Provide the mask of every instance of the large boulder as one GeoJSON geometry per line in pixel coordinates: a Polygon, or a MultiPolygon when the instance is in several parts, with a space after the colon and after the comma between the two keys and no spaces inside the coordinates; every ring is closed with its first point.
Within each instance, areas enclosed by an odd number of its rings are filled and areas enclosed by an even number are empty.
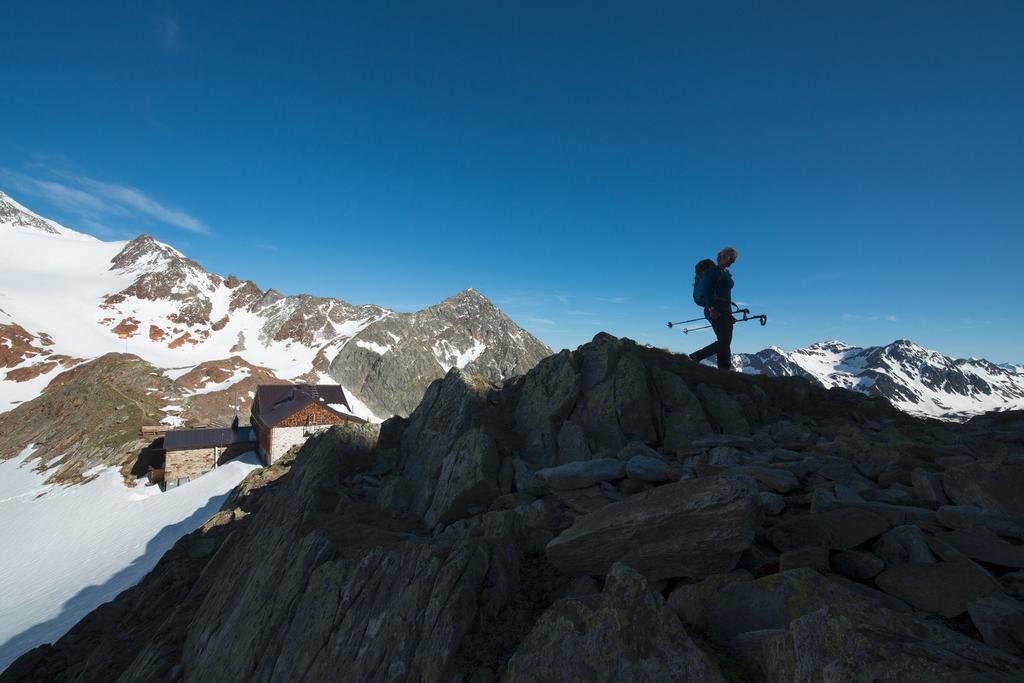
{"type": "Polygon", "coordinates": [[[713,642],[729,646],[743,633],[769,629],[783,629],[793,619],[832,604],[851,603],[870,609],[885,605],[897,608],[907,609],[887,596],[868,587],[831,576],[827,577],[812,569],[801,568],[774,574],[755,580],[749,574],[739,571],[728,574],[711,576],[696,584],[684,584],[675,589],[669,599],[669,604],[688,628],[705,633],[713,642]]]}
{"type": "Polygon", "coordinates": [[[961,553],[974,560],[1010,568],[1024,568],[1024,546],[1011,544],[985,528],[958,530],[937,534],[936,539],[951,546],[961,553]]]}
{"type": "Polygon", "coordinates": [[[781,551],[785,551],[807,546],[819,546],[838,550],[851,549],[885,532],[889,526],[885,519],[870,511],[854,508],[841,508],[832,511],[798,517],[782,522],[774,527],[771,533],[771,539],[774,546],[781,551]]]}
{"type": "Polygon", "coordinates": [[[986,572],[968,559],[926,564],[900,564],[889,567],[876,577],[876,584],[884,591],[920,609],[949,618],[956,617],[967,612],[970,601],[976,598],[1002,594],[1003,590],[999,583],[986,572]]]}
{"type": "Polygon", "coordinates": [[[505,680],[511,682],[535,682],[575,680],[612,681],[672,681],[700,683],[726,680],[710,659],[691,640],[680,622],[660,596],[650,590],[644,578],[629,567],[617,562],[609,571],[603,592],[559,600],[542,615],[510,659],[505,680]]]}
{"type": "Polygon", "coordinates": [[[988,513],[976,506],[941,506],[936,512],[937,521],[950,529],[961,529],[984,528],[1004,537],[1020,540],[1024,540],[1024,523],[1008,518],[988,513]]]}
{"type": "Polygon", "coordinates": [[[873,545],[873,552],[887,564],[891,565],[907,563],[914,563],[923,564],[936,562],[935,556],[929,547],[925,534],[918,527],[911,525],[903,525],[894,528],[882,535],[873,545]]]}
{"type": "Polygon", "coordinates": [[[946,495],[959,505],[982,507],[998,515],[1020,518],[1024,518],[1024,496],[1020,495],[1024,488],[1024,461],[994,462],[996,461],[968,463],[948,470],[943,474],[943,485],[946,495]]]}
{"type": "Polygon", "coordinates": [[[564,573],[602,575],[617,561],[625,562],[652,581],[673,577],[700,578],[732,569],[743,551],[750,546],[763,516],[754,483],[748,479],[721,476],[683,481],[659,487],[583,516],[548,545],[547,556],[564,573]]]}
{"type": "Polygon", "coordinates": [[[767,679],[773,681],[844,683],[848,681],[897,681],[908,683],[960,683],[964,681],[1007,683],[1020,680],[1020,661],[964,635],[914,616],[881,608],[846,603],[829,605],[793,620],[785,629],[745,634],[737,645],[760,662],[767,679]]]}
{"type": "Polygon", "coordinates": [[[536,477],[548,486],[554,489],[567,490],[585,488],[608,481],[614,481],[625,477],[626,471],[625,464],[620,460],[613,458],[599,458],[597,459],[573,462],[555,467],[540,469],[535,473],[536,477]]]}
{"type": "Polygon", "coordinates": [[[861,584],[823,575],[809,569],[796,569],[755,580],[741,572],[710,577],[696,584],[681,585],[670,595],[669,604],[689,630],[703,632],[712,642],[757,661],[767,680],[838,683],[849,681],[947,681],[1018,681],[1019,661],[975,640],[915,614],[902,603],[861,584]]]}

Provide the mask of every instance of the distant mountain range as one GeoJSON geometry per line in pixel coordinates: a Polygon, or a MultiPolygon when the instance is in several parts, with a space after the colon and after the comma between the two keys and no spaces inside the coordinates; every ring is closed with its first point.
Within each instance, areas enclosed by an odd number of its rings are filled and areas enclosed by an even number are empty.
{"type": "Polygon", "coordinates": [[[897,407],[911,414],[959,421],[987,411],[1024,409],[1024,366],[1009,364],[998,365],[982,359],[954,359],[906,340],[898,340],[884,346],[856,347],[832,339],[792,351],[771,347],[753,354],[734,355],[734,366],[745,373],[773,376],[799,376],[826,388],[836,387],[887,398],[897,407]]]}
{"type": "Polygon", "coordinates": [[[168,424],[227,423],[236,405],[245,411],[257,383],[295,381],[342,383],[350,395],[353,412],[373,420],[411,413],[429,384],[455,366],[495,381],[526,372],[552,351],[506,316],[478,291],[468,289],[416,313],[401,313],[372,304],[354,305],[338,299],[303,294],[287,296],[274,289],[263,290],[252,281],[212,274],[174,248],[144,234],[130,241],[104,242],[46,219],[0,192],[0,424],[0,457],[10,457],[27,442],[74,442],[77,432],[58,439],[32,430],[60,428],[47,421],[35,419],[29,403],[56,399],[53,387],[66,386],[70,377],[83,382],[81,391],[96,392],[101,383],[124,403],[142,412],[131,418],[168,424]]]}

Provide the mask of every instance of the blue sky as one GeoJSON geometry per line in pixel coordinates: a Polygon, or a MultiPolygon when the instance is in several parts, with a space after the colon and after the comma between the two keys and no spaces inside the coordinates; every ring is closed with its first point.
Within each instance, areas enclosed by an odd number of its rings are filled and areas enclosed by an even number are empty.
{"type": "Polygon", "coordinates": [[[664,322],[695,316],[689,290],[694,262],[728,244],[740,250],[734,296],[769,316],[769,325],[738,327],[734,349],[751,352],[775,343],[788,349],[833,337],[864,346],[906,337],[947,354],[1024,362],[1022,231],[1024,221],[1024,2],[928,2],[529,3],[329,3],[299,6],[257,3],[14,3],[5,8],[0,99],[0,188],[46,216],[109,240],[150,232],[221,274],[233,273],[288,293],[308,292],[411,311],[473,286],[553,348],[575,347],[600,330],[681,351],[701,346],[708,337],[669,331],[664,322]]]}

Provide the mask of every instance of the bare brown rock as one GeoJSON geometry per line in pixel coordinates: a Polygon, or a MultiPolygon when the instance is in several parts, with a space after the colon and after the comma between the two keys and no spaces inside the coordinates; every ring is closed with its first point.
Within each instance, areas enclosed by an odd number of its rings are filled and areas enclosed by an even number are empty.
{"type": "Polygon", "coordinates": [[[121,319],[119,324],[110,330],[121,338],[127,338],[136,335],[140,325],[140,321],[132,317],[121,319]]]}
{"type": "Polygon", "coordinates": [[[54,361],[47,361],[34,364],[30,366],[15,369],[6,373],[5,378],[10,381],[21,382],[29,381],[49,372],[58,366],[58,363],[54,361]]]}
{"type": "Polygon", "coordinates": [[[19,365],[29,358],[40,355],[44,355],[44,350],[34,345],[35,337],[21,326],[16,324],[0,325],[0,367],[7,368],[13,368],[19,365]]]}

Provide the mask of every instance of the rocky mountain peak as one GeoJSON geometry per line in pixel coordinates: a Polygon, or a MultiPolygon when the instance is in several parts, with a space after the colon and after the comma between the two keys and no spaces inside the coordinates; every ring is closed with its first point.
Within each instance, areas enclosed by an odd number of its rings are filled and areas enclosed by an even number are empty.
{"type": "Polygon", "coordinates": [[[111,260],[111,269],[126,272],[136,272],[149,271],[173,264],[181,266],[178,262],[184,262],[195,268],[202,269],[196,263],[187,259],[179,252],[168,245],[158,242],[151,236],[147,234],[142,234],[126,243],[124,247],[111,260]]]}
{"type": "Polygon", "coordinates": [[[468,288],[457,293],[426,309],[424,311],[453,312],[460,315],[490,314],[499,309],[485,296],[475,289],[468,288]]]}
{"type": "Polygon", "coordinates": [[[4,193],[0,191],[0,226],[7,226],[17,228],[25,228],[41,232],[46,234],[61,235],[61,231],[51,222],[35,214],[16,202],[4,193]]]}
{"type": "Polygon", "coordinates": [[[828,340],[816,342],[802,350],[806,351],[810,351],[836,353],[843,353],[856,348],[840,340],[828,340]]]}

